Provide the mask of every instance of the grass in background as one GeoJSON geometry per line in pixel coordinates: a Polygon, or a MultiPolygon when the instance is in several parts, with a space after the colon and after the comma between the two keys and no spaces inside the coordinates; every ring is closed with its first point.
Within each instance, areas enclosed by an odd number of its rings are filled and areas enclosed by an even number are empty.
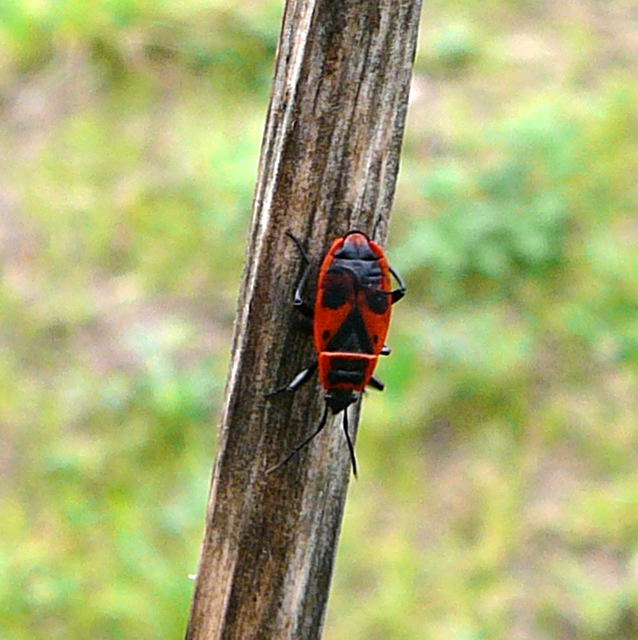
{"type": "MultiPolygon", "coordinates": [[[[9,638],[170,638],[183,634],[192,588],[188,575],[196,571],[216,423],[224,383],[228,346],[277,29],[248,21],[241,11],[228,12],[208,5],[103,3],[92,9],[71,2],[59,7],[4,5],[0,32],[11,56],[3,61],[3,119],[0,200],[2,207],[3,271],[1,330],[4,353],[0,413],[3,429],[3,526],[0,635],[9,638]]],[[[251,18],[274,16],[272,8],[264,8],[251,18]]]]}
{"type": "MultiPolygon", "coordinates": [[[[391,339],[394,352],[379,371],[389,391],[366,399],[358,446],[363,473],[351,488],[325,638],[486,640],[499,638],[621,640],[638,634],[638,490],[634,479],[637,447],[638,277],[635,227],[638,102],[634,48],[638,27],[626,3],[552,5],[544,2],[493,0],[486,2],[434,2],[426,4],[389,254],[409,282],[409,295],[396,311],[391,339]]],[[[231,9],[216,1],[165,2],[99,1],[87,6],[70,0],[63,3],[4,2],[0,13],[0,230],[3,278],[0,287],[0,460],[3,525],[0,532],[0,635],[9,638],[175,638],[183,634],[197,563],[214,441],[281,9],[279,2],[250,2],[231,9]]]]}

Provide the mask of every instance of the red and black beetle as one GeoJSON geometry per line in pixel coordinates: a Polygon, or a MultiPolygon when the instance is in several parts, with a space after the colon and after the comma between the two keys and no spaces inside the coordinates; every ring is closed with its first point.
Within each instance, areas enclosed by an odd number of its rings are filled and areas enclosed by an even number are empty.
{"type": "Polygon", "coordinates": [[[266,395],[271,396],[286,391],[293,392],[309,379],[318,367],[320,381],[325,390],[326,406],[317,429],[290,452],[280,463],[268,470],[268,474],[281,467],[312,440],[326,425],[329,409],[335,414],[344,411],[343,425],[355,477],[357,471],[354,450],[348,429],[347,408],[358,399],[358,395],[367,385],[382,391],[385,386],[373,374],[380,355],[388,355],[391,351],[385,344],[391,313],[391,306],[405,295],[406,289],[404,282],[389,264],[381,247],[361,231],[351,231],[335,240],[322,262],[319,273],[314,309],[303,300],[302,293],[312,265],[299,240],[289,232],[285,233],[297,244],[306,266],[294,296],[294,305],[306,316],[313,319],[314,344],[318,355],[317,361],[302,371],[288,384],[266,395]],[[391,289],[391,274],[399,284],[399,289],[391,289]]]}

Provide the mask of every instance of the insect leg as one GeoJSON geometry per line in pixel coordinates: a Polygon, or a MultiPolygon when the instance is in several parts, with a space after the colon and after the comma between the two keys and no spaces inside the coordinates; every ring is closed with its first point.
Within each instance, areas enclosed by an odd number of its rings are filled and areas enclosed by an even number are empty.
{"type": "Polygon", "coordinates": [[[294,241],[301,254],[306,266],[299,282],[295,290],[293,305],[305,316],[312,319],[314,315],[314,311],[310,305],[304,300],[302,294],[311,269],[311,263],[301,243],[297,237],[293,235],[290,231],[285,231],[286,235],[294,241]]]}
{"type": "Polygon", "coordinates": [[[300,388],[303,384],[309,380],[317,368],[318,363],[316,362],[301,371],[287,384],[271,392],[266,393],[264,397],[271,397],[283,392],[293,392],[300,388]]]}
{"type": "Polygon", "coordinates": [[[376,376],[372,376],[368,382],[368,386],[369,386],[380,391],[383,391],[385,387],[384,383],[377,378],[376,376]]]}
{"type": "Polygon", "coordinates": [[[293,240],[301,254],[305,262],[307,263],[311,262],[306,252],[299,239],[291,232],[288,229],[284,234],[293,240]]]}
{"type": "Polygon", "coordinates": [[[396,303],[402,298],[403,298],[406,292],[406,287],[405,283],[399,274],[389,265],[389,269],[391,273],[397,281],[399,285],[399,289],[393,290],[391,293],[392,300],[392,304],[396,303]]]}
{"type": "Polygon", "coordinates": [[[300,443],[280,462],[266,471],[266,474],[271,474],[280,468],[285,464],[321,432],[327,422],[328,412],[328,405],[326,405],[318,427],[312,434],[300,443]]]}
{"type": "Polygon", "coordinates": [[[347,408],[344,410],[343,427],[347,442],[349,450],[352,467],[355,478],[357,477],[357,467],[355,454],[353,445],[350,436],[348,426],[348,419],[347,408]]]}

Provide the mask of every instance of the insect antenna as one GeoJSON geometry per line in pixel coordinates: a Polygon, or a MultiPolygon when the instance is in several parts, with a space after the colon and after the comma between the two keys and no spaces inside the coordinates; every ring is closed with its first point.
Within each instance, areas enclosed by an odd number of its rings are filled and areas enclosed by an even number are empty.
{"type": "Polygon", "coordinates": [[[355,479],[357,476],[357,467],[355,454],[354,449],[349,433],[347,408],[344,410],[343,427],[347,442],[349,450],[353,472],[355,479]]]}
{"type": "Polygon", "coordinates": [[[300,443],[280,462],[266,471],[266,474],[270,474],[276,471],[284,465],[302,449],[314,439],[322,430],[324,428],[327,421],[329,407],[326,405],[318,427],[312,434],[300,443]]]}
{"type": "Polygon", "coordinates": [[[374,239],[376,238],[378,229],[380,225],[385,223],[387,226],[387,221],[384,215],[382,213],[377,219],[375,222],[372,233],[371,237],[374,239]]]}

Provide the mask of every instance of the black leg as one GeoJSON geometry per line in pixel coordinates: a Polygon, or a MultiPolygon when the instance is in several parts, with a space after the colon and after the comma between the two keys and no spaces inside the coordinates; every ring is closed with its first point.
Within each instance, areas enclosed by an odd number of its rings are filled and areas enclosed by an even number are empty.
{"type": "Polygon", "coordinates": [[[299,239],[288,230],[284,234],[293,240],[300,252],[305,262],[307,263],[311,262],[306,252],[299,239]]]}
{"type": "Polygon", "coordinates": [[[300,443],[280,462],[266,471],[267,474],[273,473],[284,465],[322,431],[327,421],[328,413],[328,405],[326,405],[318,428],[308,437],[300,443]]]}
{"type": "Polygon", "coordinates": [[[294,241],[301,254],[306,265],[303,273],[298,285],[295,290],[293,305],[305,316],[312,319],[314,315],[314,310],[303,298],[303,291],[311,269],[311,263],[300,241],[290,231],[286,231],[286,235],[294,241]]]}
{"type": "Polygon", "coordinates": [[[271,392],[266,393],[264,397],[270,397],[283,392],[293,392],[300,388],[303,384],[309,380],[317,368],[318,363],[316,362],[301,371],[287,384],[271,392]]]}
{"type": "Polygon", "coordinates": [[[403,280],[399,274],[390,266],[389,268],[391,273],[397,281],[399,285],[399,289],[394,290],[391,292],[392,300],[392,304],[397,302],[405,296],[406,290],[406,286],[403,280]]]}
{"type": "Polygon", "coordinates": [[[314,310],[310,304],[303,299],[302,294],[306,282],[312,266],[308,264],[305,269],[301,279],[295,291],[293,305],[306,317],[310,319],[314,319],[314,310]]]}
{"type": "Polygon", "coordinates": [[[347,408],[344,410],[343,427],[347,442],[349,450],[352,467],[355,478],[357,477],[357,467],[355,454],[353,445],[349,434],[348,423],[348,419],[347,408]]]}
{"type": "Polygon", "coordinates": [[[385,387],[384,383],[379,380],[376,376],[372,376],[368,382],[368,386],[369,386],[380,391],[383,391],[385,387]]]}

